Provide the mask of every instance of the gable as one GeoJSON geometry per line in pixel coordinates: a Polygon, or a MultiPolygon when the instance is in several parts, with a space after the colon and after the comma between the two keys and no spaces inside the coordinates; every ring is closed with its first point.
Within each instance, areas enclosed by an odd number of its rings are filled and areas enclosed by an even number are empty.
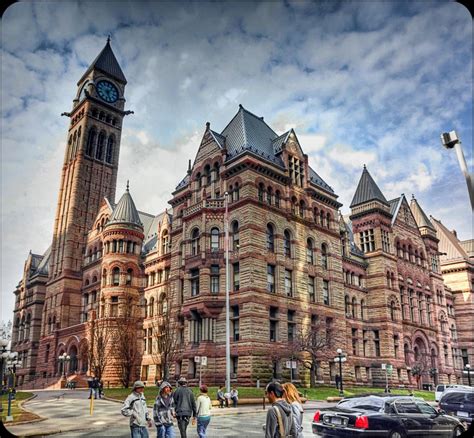
{"type": "Polygon", "coordinates": [[[208,129],[206,131],[202,139],[194,161],[194,167],[195,165],[202,162],[211,157],[221,154],[221,146],[217,143],[216,139],[208,129]]]}
{"type": "Polygon", "coordinates": [[[286,144],[285,148],[288,153],[299,158],[302,161],[304,161],[304,154],[298,139],[295,132],[292,129],[289,134],[286,144]]]}
{"type": "Polygon", "coordinates": [[[412,213],[409,205],[404,195],[403,194],[400,204],[396,213],[396,217],[393,222],[394,223],[399,222],[404,225],[417,230],[418,232],[418,226],[414,217],[412,213]]]}

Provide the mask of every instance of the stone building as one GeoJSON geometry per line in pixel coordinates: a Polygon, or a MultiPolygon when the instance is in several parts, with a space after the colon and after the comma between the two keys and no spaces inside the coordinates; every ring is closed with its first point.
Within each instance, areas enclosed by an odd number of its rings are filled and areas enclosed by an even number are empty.
{"type": "MultiPolygon", "coordinates": [[[[108,42],[80,80],[73,106],[65,154],[52,245],[42,256],[29,254],[23,277],[15,291],[13,346],[23,360],[18,381],[25,386],[58,386],[65,377],[83,382],[87,374],[99,374],[112,385],[140,377],[151,383],[167,374],[171,380],[182,374],[195,383],[201,377],[211,385],[225,381],[225,293],[226,287],[225,228],[228,223],[232,382],[245,386],[274,377],[309,383],[308,365],[308,352],[301,354],[304,337],[316,335],[324,344],[312,360],[315,381],[330,383],[338,372],[333,359],[337,347],[345,353],[344,378],[354,383],[384,385],[386,377],[381,364],[392,364],[395,372],[389,377],[392,385],[414,385],[421,382],[455,381],[461,373],[450,353],[457,352],[455,298],[441,277],[437,231],[414,198],[409,204],[404,195],[388,202],[365,167],[354,196],[349,219],[339,215],[341,205],[334,190],[311,168],[294,129],[278,135],[264,120],[241,107],[220,134],[206,124],[202,140],[184,178],[177,185],[169,202],[171,209],[156,215],[138,211],[128,187],[118,203],[114,204],[122,122],[125,115],[125,77],[108,42]],[[205,367],[195,362],[196,356],[207,356],[205,367]],[[287,369],[288,360],[296,362],[296,369],[287,369]],[[71,358],[65,362],[58,359],[64,352],[71,358]]],[[[466,349],[473,348],[464,322],[466,349]]]]}

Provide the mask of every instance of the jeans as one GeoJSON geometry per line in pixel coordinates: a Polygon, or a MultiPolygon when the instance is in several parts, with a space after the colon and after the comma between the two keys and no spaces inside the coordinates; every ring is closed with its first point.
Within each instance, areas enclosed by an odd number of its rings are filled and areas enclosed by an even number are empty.
{"type": "Polygon", "coordinates": [[[197,420],[197,431],[199,438],[206,438],[206,430],[210,422],[210,417],[198,417],[197,420]]]}
{"type": "Polygon", "coordinates": [[[175,436],[173,424],[169,424],[171,425],[158,425],[157,428],[157,438],[175,438],[175,436]]]}
{"type": "Polygon", "coordinates": [[[177,419],[178,424],[178,428],[180,432],[181,438],[187,438],[187,433],[186,431],[189,423],[190,417],[186,416],[178,416],[177,419]]]}
{"type": "Polygon", "coordinates": [[[142,426],[138,426],[132,425],[131,427],[130,425],[131,434],[131,438],[149,438],[149,435],[146,427],[142,426]]]}
{"type": "Polygon", "coordinates": [[[233,403],[233,406],[234,408],[237,407],[238,399],[237,397],[232,397],[231,399],[233,403]]]}

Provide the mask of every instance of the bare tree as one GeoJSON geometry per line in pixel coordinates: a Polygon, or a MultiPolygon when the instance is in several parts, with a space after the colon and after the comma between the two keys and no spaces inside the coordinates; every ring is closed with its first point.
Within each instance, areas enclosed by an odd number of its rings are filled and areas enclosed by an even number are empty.
{"type": "Polygon", "coordinates": [[[333,349],[340,337],[334,329],[333,326],[325,321],[319,319],[310,326],[301,327],[293,344],[293,349],[299,352],[298,358],[304,367],[310,371],[310,387],[316,387],[316,380],[318,363],[322,360],[327,359],[334,354],[333,349]]]}
{"type": "Polygon", "coordinates": [[[411,368],[411,374],[415,377],[418,390],[419,389],[421,389],[421,380],[423,375],[427,373],[427,362],[424,357],[420,357],[419,359],[414,362],[411,368]]]}
{"type": "Polygon", "coordinates": [[[126,295],[122,304],[121,315],[113,319],[115,323],[113,332],[114,350],[114,354],[117,358],[121,373],[120,379],[123,386],[128,388],[131,381],[135,378],[136,370],[138,366],[139,358],[140,354],[137,341],[140,330],[140,324],[142,320],[139,314],[139,309],[131,296],[126,295]]]}
{"type": "Polygon", "coordinates": [[[109,320],[104,318],[105,319],[94,319],[89,322],[89,343],[87,347],[87,356],[90,369],[94,375],[96,377],[101,380],[105,370],[107,362],[107,355],[112,335],[111,334],[109,320]]]}
{"type": "Polygon", "coordinates": [[[179,341],[181,326],[178,319],[172,315],[171,308],[171,300],[168,292],[158,304],[158,314],[152,323],[152,338],[156,348],[152,348],[152,355],[153,361],[156,365],[160,365],[160,374],[159,378],[162,380],[169,380],[170,369],[171,365],[177,358],[179,354],[179,341]]]}

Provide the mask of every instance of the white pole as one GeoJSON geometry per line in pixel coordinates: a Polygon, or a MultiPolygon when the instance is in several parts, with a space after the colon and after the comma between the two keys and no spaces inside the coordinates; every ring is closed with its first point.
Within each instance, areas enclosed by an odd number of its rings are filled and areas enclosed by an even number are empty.
{"type": "Polygon", "coordinates": [[[474,211],[474,187],[472,179],[467,167],[467,164],[465,159],[460,141],[455,144],[455,150],[461,170],[466,180],[469,195],[471,204],[471,207],[474,211]]]}
{"type": "Polygon", "coordinates": [[[230,394],[230,321],[229,317],[230,311],[230,300],[229,296],[230,292],[230,284],[229,261],[229,235],[228,212],[228,192],[225,192],[225,216],[224,220],[225,234],[225,248],[226,270],[226,337],[226,392],[230,394]]]}

